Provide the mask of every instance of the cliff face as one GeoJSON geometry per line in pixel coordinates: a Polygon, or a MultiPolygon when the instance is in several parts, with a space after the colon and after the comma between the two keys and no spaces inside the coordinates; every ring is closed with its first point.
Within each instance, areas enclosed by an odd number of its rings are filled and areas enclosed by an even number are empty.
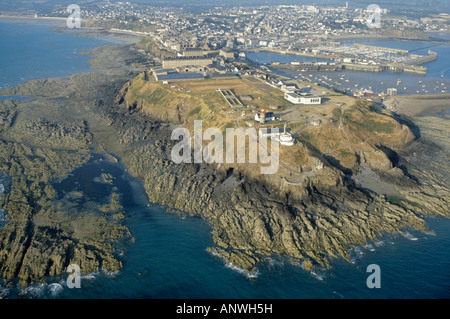
{"type": "MultiPolygon", "coordinates": [[[[346,170],[357,171],[359,163],[366,163],[388,175],[396,175],[401,182],[416,187],[399,169],[395,169],[389,153],[380,146],[384,138],[389,147],[399,147],[414,141],[414,136],[408,128],[387,115],[372,113],[365,107],[350,108],[343,113],[343,121],[347,121],[343,130],[332,123],[315,132],[310,131],[303,143],[310,145],[305,153],[298,152],[306,162],[320,161],[324,166],[302,175],[302,169],[291,170],[295,163],[286,157],[286,166],[281,165],[278,174],[261,175],[256,165],[243,165],[174,164],[170,158],[170,151],[175,143],[169,139],[173,126],[159,123],[152,118],[151,110],[146,110],[147,117],[141,112],[130,111],[130,103],[125,99],[128,88],[116,99],[123,103],[105,111],[111,125],[118,130],[121,144],[129,150],[124,159],[131,173],[143,179],[150,201],[168,206],[208,220],[211,226],[215,245],[210,250],[230,263],[251,273],[258,262],[271,255],[285,256],[302,263],[307,270],[317,265],[329,266],[330,256],[348,258],[348,248],[354,245],[362,245],[386,232],[397,232],[406,227],[413,227],[424,230],[427,224],[411,210],[399,205],[391,204],[384,195],[379,195],[360,188],[344,174],[346,170]],[[339,155],[324,157],[324,150],[334,143],[335,149],[346,147],[353,151],[354,160],[335,162],[339,155]],[[343,142],[339,141],[340,135],[347,135],[343,142]]],[[[347,153],[335,152],[346,158],[347,153]]]]}
{"type": "MultiPolygon", "coordinates": [[[[247,176],[271,185],[277,189],[287,189],[300,197],[304,194],[300,187],[290,187],[294,185],[306,186],[310,183],[331,186],[342,185],[343,176],[357,174],[361,164],[366,164],[373,170],[381,172],[391,172],[396,166],[396,151],[411,143],[416,138],[408,126],[399,123],[389,111],[374,111],[369,103],[347,97],[351,105],[339,106],[323,106],[315,112],[326,112],[320,126],[305,125],[295,137],[298,142],[293,147],[280,147],[280,161],[277,174],[261,175],[260,165],[251,164],[240,165],[226,164],[227,169],[237,168],[247,176]]],[[[193,137],[193,120],[202,120],[204,130],[210,127],[218,128],[224,132],[227,127],[240,127],[246,129],[240,113],[229,108],[221,97],[214,99],[214,95],[208,92],[216,91],[209,81],[197,81],[194,86],[211,86],[210,91],[204,90],[200,93],[188,93],[183,89],[183,84],[171,87],[160,83],[144,81],[144,76],[140,75],[123,86],[116,99],[116,103],[125,107],[130,112],[136,112],[153,120],[181,126],[190,130],[193,137]]],[[[247,119],[253,116],[248,110],[244,110],[247,119]]]]}
{"type": "Polygon", "coordinates": [[[144,82],[141,75],[124,85],[117,98],[118,101],[123,101],[129,110],[136,110],[151,116],[155,120],[171,123],[180,124],[189,116],[188,113],[200,102],[196,98],[185,95],[173,95],[164,88],[158,87],[144,87],[145,81],[144,82]]]}
{"type": "MultiPolygon", "coordinates": [[[[410,130],[389,116],[372,112],[362,105],[345,109],[318,129],[308,128],[300,134],[301,145],[281,149],[281,163],[277,174],[261,175],[258,165],[175,164],[171,159],[171,151],[176,142],[170,139],[176,122],[189,126],[189,120],[203,116],[212,121],[204,109],[193,112],[203,102],[197,97],[180,109],[178,116],[158,117],[158,109],[131,107],[134,103],[127,94],[133,90],[132,82],[126,83],[95,74],[83,74],[64,80],[33,81],[14,90],[15,94],[32,95],[27,91],[39,92],[40,100],[17,102],[0,102],[0,171],[11,179],[0,205],[8,221],[0,226],[0,273],[7,281],[18,277],[22,285],[42,279],[49,275],[62,274],[72,262],[78,264],[83,274],[99,270],[114,271],[120,269],[122,262],[117,253],[118,242],[130,235],[120,221],[124,217],[119,194],[112,192],[94,211],[71,206],[72,200],[86,195],[75,192],[58,199],[53,183],[88,162],[93,148],[102,153],[107,149],[121,157],[131,174],[144,180],[149,200],[206,219],[211,226],[215,245],[208,250],[234,265],[251,273],[259,262],[272,255],[287,257],[309,269],[317,265],[329,265],[333,256],[348,258],[348,248],[377,238],[385,232],[397,232],[406,227],[426,229],[426,224],[417,214],[448,214],[448,188],[441,179],[438,192],[434,193],[434,172],[417,172],[418,182],[401,171],[402,157],[394,150],[406,144],[412,147],[410,130]],[[361,188],[346,174],[358,171],[364,163],[380,170],[382,179],[394,181],[406,189],[405,198],[393,204],[390,199],[361,188]]],[[[161,109],[184,102],[178,96],[165,96],[178,103],[157,106],[161,109]]],[[[152,95],[153,103],[158,104],[158,98],[152,95]]]]}

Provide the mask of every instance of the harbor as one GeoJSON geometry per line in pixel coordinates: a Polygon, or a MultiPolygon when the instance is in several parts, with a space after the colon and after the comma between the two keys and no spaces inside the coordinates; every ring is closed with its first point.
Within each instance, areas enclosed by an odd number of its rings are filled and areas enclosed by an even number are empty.
{"type": "Polygon", "coordinates": [[[450,46],[444,45],[437,46],[432,43],[392,41],[375,41],[368,45],[359,44],[355,48],[353,44],[349,43],[336,46],[335,50],[346,51],[345,47],[350,48],[353,53],[372,50],[372,56],[365,58],[366,62],[352,64],[348,57],[345,63],[330,59],[306,57],[292,54],[284,54],[264,51],[247,53],[248,59],[258,62],[272,72],[301,81],[310,82],[351,95],[373,98],[377,96],[421,94],[444,94],[448,93],[450,70],[445,64],[450,52],[450,46]],[[387,61],[385,65],[379,65],[371,62],[376,56],[387,61]],[[433,51],[429,50],[433,45],[433,51]]]}
{"type": "Polygon", "coordinates": [[[302,62],[294,60],[288,63],[282,63],[278,61],[271,61],[270,65],[279,68],[290,68],[299,72],[312,71],[329,71],[352,70],[371,72],[380,72],[387,71],[423,74],[427,74],[427,68],[421,65],[438,59],[438,53],[428,50],[427,55],[412,54],[410,50],[392,48],[379,46],[374,46],[356,43],[351,46],[344,44],[335,44],[295,50],[257,49],[252,49],[246,53],[253,53],[268,52],[278,54],[307,57],[306,61],[302,62]]]}

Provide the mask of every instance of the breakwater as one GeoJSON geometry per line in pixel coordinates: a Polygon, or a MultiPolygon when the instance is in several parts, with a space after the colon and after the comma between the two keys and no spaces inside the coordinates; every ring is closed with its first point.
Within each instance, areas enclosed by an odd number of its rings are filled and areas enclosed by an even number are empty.
{"type": "Polygon", "coordinates": [[[427,74],[427,68],[422,66],[412,65],[395,64],[381,65],[362,64],[354,63],[342,63],[324,64],[312,62],[306,63],[283,63],[271,64],[271,68],[281,68],[288,69],[299,72],[316,71],[332,71],[351,70],[355,71],[376,72],[390,71],[397,72],[404,72],[420,74],[427,74]]]}
{"type": "Polygon", "coordinates": [[[409,52],[408,50],[392,48],[378,46],[374,46],[362,44],[354,43],[354,48],[361,49],[369,50],[371,51],[375,51],[389,53],[393,53],[407,56],[409,52]]]}

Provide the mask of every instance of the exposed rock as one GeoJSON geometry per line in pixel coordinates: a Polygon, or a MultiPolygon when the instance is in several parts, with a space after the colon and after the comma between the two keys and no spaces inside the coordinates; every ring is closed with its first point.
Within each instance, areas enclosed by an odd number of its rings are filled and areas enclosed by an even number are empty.
{"type": "MultiPolygon", "coordinates": [[[[107,149],[120,156],[131,174],[143,180],[150,201],[206,219],[211,226],[215,245],[210,251],[224,259],[232,266],[251,274],[257,264],[267,256],[286,256],[301,263],[306,270],[318,265],[329,266],[333,257],[349,258],[348,249],[355,245],[363,245],[387,232],[397,232],[409,227],[425,230],[427,226],[417,213],[436,213],[448,215],[448,184],[430,171],[411,170],[407,173],[418,177],[419,182],[402,184],[403,201],[394,205],[385,196],[362,190],[346,177],[340,168],[321,157],[319,174],[306,175],[302,183],[285,183],[281,177],[285,172],[282,167],[278,175],[261,177],[253,165],[222,166],[201,164],[174,164],[169,157],[174,143],[170,138],[173,125],[160,122],[167,119],[179,124],[182,119],[183,105],[173,114],[165,114],[155,119],[128,104],[126,97],[129,87],[123,79],[116,80],[95,73],[86,73],[59,80],[35,81],[7,91],[12,94],[37,95],[43,97],[61,97],[57,104],[50,99],[34,101],[40,105],[39,116],[28,103],[0,102],[0,171],[11,177],[10,189],[0,207],[7,212],[8,223],[0,230],[0,273],[8,280],[18,277],[23,285],[50,275],[62,273],[70,263],[79,264],[83,273],[100,270],[113,271],[121,268],[121,261],[116,255],[114,244],[129,233],[119,222],[124,216],[119,194],[112,192],[107,203],[99,204],[97,212],[83,210],[73,215],[69,206],[55,200],[55,190],[50,181],[64,176],[88,161],[91,148],[107,149]]],[[[389,179],[389,171],[400,182],[403,178],[384,152],[368,150],[361,154],[361,161],[375,165],[386,174],[384,178],[389,179]]],[[[74,199],[84,195],[75,191],[65,196],[74,199]]],[[[409,141],[408,133],[401,129],[398,135],[409,141]]],[[[102,181],[108,184],[112,180],[107,176],[101,176],[102,181]]],[[[319,156],[309,154],[308,160],[319,160],[319,156]]]]}
{"type": "MultiPolygon", "coordinates": [[[[174,143],[170,139],[170,129],[137,112],[130,114],[127,105],[104,107],[112,126],[117,129],[123,146],[130,151],[123,158],[131,173],[143,179],[150,201],[168,206],[207,219],[213,230],[213,239],[217,246],[210,248],[212,252],[238,268],[251,272],[263,256],[282,255],[302,261],[304,269],[310,269],[315,265],[330,266],[330,256],[349,259],[348,249],[355,245],[363,245],[387,232],[397,232],[406,227],[412,227],[423,230],[427,229],[425,222],[412,211],[389,203],[385,197],[361,191],[352,183],[344,178],[339,170],[327,167],[335,181],[323,184],[320,180],[310,179],[309,184],[281,191],[278,187],[280,179],[275,177],[268,179],[259,178],[245,167],[238,167],[233,172],[234,182],[230,182],[221,166],[198,164],[174,164],[170,159],[170,149],[174,143]]],[[[390,160],[382,171],[392,168],[390,160]]],[[[388,158],[379,150],[379,156],[384,160],[388,158]]]]}

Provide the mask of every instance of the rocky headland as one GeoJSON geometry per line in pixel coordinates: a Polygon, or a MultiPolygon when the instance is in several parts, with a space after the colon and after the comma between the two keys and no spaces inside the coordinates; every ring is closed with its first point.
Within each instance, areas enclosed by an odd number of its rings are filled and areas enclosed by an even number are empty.
{"type": "MultiPolygon", "coordinates": [[[[381,115],[386,123],[391,123],[398,128],[390,132],[365,131],[366,137],[359,134],[351,149],[354,154],[355,161],[348,161],[347,169],[332,157],[321,156],[320,143],[308,147],[305,162],[321,161],[323,165],[319,173],[308,176],[298,183],[285,181],[296,178],[289,169],[281,167],[277,174],[262,176],[254,165],[245,164],[233,165],[175,164],[170,160],[170,151],[175,142],[169,138],[176,121],[171,124],[161,122],[158,114],[152,118],[152,112],[142,104],[136,108],[134,101],[127,101],[127,93],[131,86],[128,82],[116,100],[116,106],[105,107],[111,124],[119,131],[120,141],[129,151],[124,159],[131,173],[143,179],[150,201],[168,206],[208,220],[212,228],[213,238],[216,245],[209,250],[235,266],[251,273],[256,265],[267,256],[283,256],[301,263],[306,270],[318,266],[329,266],[334,257],[349,259],[348,251],[349,247],[375,241],[386,233],[400,232],[411,227],[416,229],[427,230],[427,225],[421,217],[425,214],[448,215],[449,194],[441,191],[448,190],[448,185],[428,175],[423,180],[407,171],[406,166],[399,165],[399,152],[407,146],[413,149],[418,142],[408,126],[400,123],[393,116],[381,115]],[[380,183],[387,183],[395,186],[396,194],[379,194],[356,183],[349,174],[355,173],[365,164],[380,178],[380,183]],[[373,144],[366,142],[370,138],[375,139],[373,144]]],[[[363,112],[374,116],[376,112],[357,105],[347,111],[347,118],[352,119],[347,126],[347,135],[358,130],[357,121],[363,112]]],[[[324,126],[316,135],[325,134],[332,128],[324,126]]]]}
{"type": "MultiPolygon", "coordinates": [[[[8,281],[18,278],[21,285],[65,272],[68,264],[77,263],[84,274],[99,270],[114,271],[121,268],[122,262],[117,250],[121,240],[133,236],[121,222],[126,215],[121,206],[119,194],[112,192],[105,200],[75,214],[64,198],[57,198],[54,183],[88,162],[93,153],[110,153],[120,157],[130,174],[142,179],[150,202],[166,205],[177,211],[204,218],[210,224],[215,245],[208,250],[251,275],[260,261],[269,256],[279,256],[300,263],[308,270],[318,266],[330,266],[335,258],[349,259],[349,248],[376,240],[384,234],[401,232],[409,228],[428,230],[423,214],[449,215],[448,168],[448,148],[444,137],[448,132],[446,122],[435,122],[442,143],[429,142],[437,138],[431,132],[417,136],[410,127],[393,116],[380,114],[363,105],[348,108],[341,115],[347,125],[342,134],[347,134],[345,144],[333,146],[333,150],[339,147],[351,147],[345,152],[331,152],[331,144],[322,143],[324,136],[339,130],[335,122],[303,137],[303,143],[306,147],[297,153],[307,163],[297,173],[291,170],[292,159],[288,158],[277,174],[261,176],[257,165],[174,164],[170,155],[175,142],[171,140],[172,130],[181,122],[159,117],[148,109],[144,112],[127,97],[133,72],[145,70],[145,63],[137,56],[133,70],[114,67],[105,61],[105,72],[79,74],[63,79],[33,80],[17,87],[3,90],[3,95],[21,95],[40,99],[11,100],[0,102],[0,171],[8,176],[10,185],[0,201],[0,208],[6,212],[7,223],[0,230],[0,275],[8,281]],[[395,188],[395,194],[380,194],[355,181],[353,177],[362,167],[369,167],[384,182],[395,188]],[[318,159],[322,164],[315,174],[303,174],[308,166],[316,165],[318,159]],[[370,119],[364,127],[358,126],[358,119],[370,119]],[[384,125],[371,127],[373,118],[384,125]]],[[[102,63],[98,60],[93,63],[101,70],[102,63]]],[[[102,59],[106,56],[103,50],[97,51],[102,59]]]]}

